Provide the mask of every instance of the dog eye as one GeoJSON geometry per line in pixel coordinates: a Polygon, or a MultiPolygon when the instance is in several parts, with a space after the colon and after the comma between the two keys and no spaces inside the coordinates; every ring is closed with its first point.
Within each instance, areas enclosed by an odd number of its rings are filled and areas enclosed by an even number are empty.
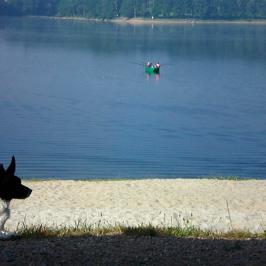
{"type": "Polygon", "coordinates": [[[19,177],[15,176],[14,176],[16,183],[22,184],[21,183],[21,179],[19,177]]]}

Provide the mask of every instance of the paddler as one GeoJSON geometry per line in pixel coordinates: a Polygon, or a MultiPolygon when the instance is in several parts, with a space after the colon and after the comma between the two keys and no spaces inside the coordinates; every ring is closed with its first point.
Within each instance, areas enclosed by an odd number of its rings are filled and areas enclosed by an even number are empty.
{"type": "Polygon", "coordinates": [[[158,61],[155,65],[155,68],[160,68],[160,63],[158,61]]]}

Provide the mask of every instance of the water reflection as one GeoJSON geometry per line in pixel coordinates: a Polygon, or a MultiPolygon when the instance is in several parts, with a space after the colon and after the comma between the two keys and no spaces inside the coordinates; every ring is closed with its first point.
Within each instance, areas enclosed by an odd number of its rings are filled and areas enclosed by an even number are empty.
{"type": "Polygon", "coordinates": [[[102,53],[108,55],[110,52],[115,53],[134,53],[140,51],[146,53],[155,53],[158,51],[167,53],[173,60],[177,60],[181,58],[187,58],[191,59],[200,58],[215,60],[228,58],[231,59],[243,59],[251,61],[254,60],[264,62],[266,58],[266,27],[263,25],[229,25],[225,24],[203,25],[173,25],[175,26],[155,25],[152,27],[149,25],[139,26],[80,21],[79,22],[54,19],[33,19],[28,18],[22,19],[6,19],[0,18],[0,27],[1,37],[5,40],[14,45],[23,45],[27,50],[27,47],[37,48],[46,47],[51,47],[55,49],[81,49],[90,50],[94,53],[102,53]]]}
{"type": "Polygon", "coordinates": [[[160,79],[160,74],[147,74],[146,72],[146,79],[149,80],[152,78],[153,78],[157,81],[161,80],[160,79]]]}

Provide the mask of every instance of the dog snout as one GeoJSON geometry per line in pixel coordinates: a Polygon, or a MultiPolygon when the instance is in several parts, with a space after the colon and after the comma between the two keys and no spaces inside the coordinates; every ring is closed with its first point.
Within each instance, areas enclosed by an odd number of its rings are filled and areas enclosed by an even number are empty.
{"type": "Polygon", "coordinates": [[[31,189],[23,185],[21,185],[20,188],[20,196],[19,196],[15,198],[25,199],[29,197],[31,195],[32,191],[31,189]]]}
{"type": "Polygon", "coordinates": [[[28,198],[31,194],[32,192],[32,190],[28,188],[27,195],[28,198]]]}

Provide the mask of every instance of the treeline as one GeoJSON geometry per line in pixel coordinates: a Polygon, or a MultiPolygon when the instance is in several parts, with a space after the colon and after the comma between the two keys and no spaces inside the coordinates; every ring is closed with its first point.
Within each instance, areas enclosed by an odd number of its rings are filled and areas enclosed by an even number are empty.
{"type": "Polygon", "coordinates": [[[74,16],[92,18],[110,19],[120,17],[126,17],[130,18],[135,17],[173,18],[194,19],[266,19],[266,0],[0,0],[0,15],[17,15],[68,16],[74,16]]]}

